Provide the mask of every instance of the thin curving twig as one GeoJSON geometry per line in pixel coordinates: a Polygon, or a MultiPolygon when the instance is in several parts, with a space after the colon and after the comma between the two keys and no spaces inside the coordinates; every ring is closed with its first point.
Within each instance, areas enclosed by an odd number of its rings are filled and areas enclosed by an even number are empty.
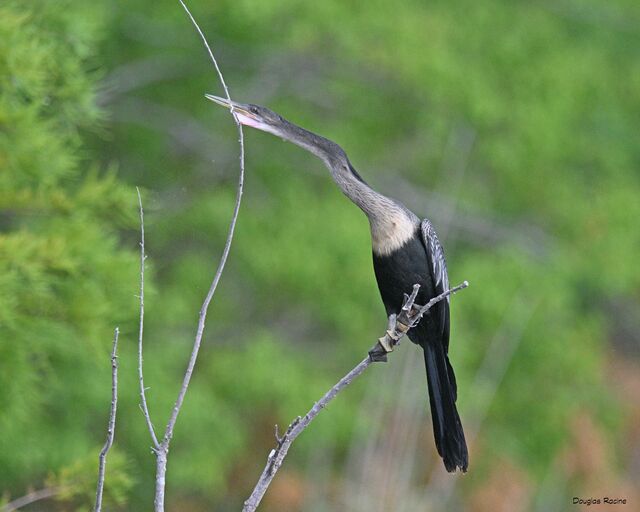
{"type": "MultiPolygon", "coordinates": [[[[169,447],[173,434],[175,425],[186,395],[197,359],[204,331],[207,312],[216,290],[229,254],[233,238],[243,192],[245,167],[244,144],[244,137],[242,127],[232,106],[230,110],[238,129],[240,149],[240,170],[237,188],[235,204],[223,252],[211,285],[200,310],[197,329],[192,350],[178,395],[168,420],[162,440],[155,451],[156,455],[156,485],[154,501],[154,508],[156,512],[163,512],[166,481],[166,470],[169,447]]],[[[179,0],[182,6],[202,39],[222,85],[227,99],[232,103],[228,89],[221,71],[210,47],[202,31],[184,2],[179,0]]]]}

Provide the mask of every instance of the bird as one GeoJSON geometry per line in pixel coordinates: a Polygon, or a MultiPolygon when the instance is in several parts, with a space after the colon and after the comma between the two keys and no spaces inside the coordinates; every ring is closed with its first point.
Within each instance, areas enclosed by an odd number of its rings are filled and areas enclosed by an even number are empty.
{"type": "MultiPolygon", "coordinates": [[[[421,219],[403,204],[376,191],[366,183],[350,162],[345,151],[336,143],[290,122],[275,112],[260,105],[240,103],[206,93],[206,98],[230,110],[239,123],[274,135],[303,148],[323,161],[335,182],[344,194],[365,213],[370,225],[372,246],[373,268],[384,307],[391,323],[402,307],[406,291],[411,290],[414,284],[421,285],[415,302],[425,304],[432,298],[450,289],[444,252],[432,223],[427,219],[421,219]]],[[[435,445],[448,472],[468,471],[468,451],[461,421],[456,407],[457,387],[454,371],[448,356],[450,329],[450,306],[448,297],[434,305],[420,322],[406,333],[409,339],[423,349],[435,445]]]]}

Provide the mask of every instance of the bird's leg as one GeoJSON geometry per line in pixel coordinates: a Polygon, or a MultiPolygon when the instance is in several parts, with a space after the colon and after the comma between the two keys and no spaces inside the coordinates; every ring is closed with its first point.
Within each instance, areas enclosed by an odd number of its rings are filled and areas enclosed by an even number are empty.
{"type": "Polygon", "coordinates": [[[414,303],[421,285],[415,284],[410,295],[404,294],[404,298],[402,306],[398,314],[393,314],[389,315],[387,329],[385,335],[379,339],[369,352],[370,359],[374,362],[386,362],[388,353],[392,352],[399,341],[407,332],[411,328],[419,321],[420,317],[421,307],[414,303]]]}
{"type": "Polygon", "coordinates": [[[413,318],[413,312],[408,312],[410,313],[398,315],[393,326],[393,330],[394,330],[398,339],[410,329],[414,325],[413,318]]]}
{"type": "Polygon", "coordinates": [[[400,338],[402,334],[399,334],[397,330],[397,314],[391,314],[388,319],[388,323],[386,332],[384,336],[378,339],[378,341],[369,352],[369,356],[373,362],[387,362],[387,353],[392,352],[396,343],[400,338]]]}
{"type": "Polygon", "coordinates": [[[405,333],[419,321],[419,315],[420,307],[415,302],[420,286],[415,283],[411,295],[405,294],[402,306],[399,314],[398,315],[396,326],[396,330],[405,333]]]}

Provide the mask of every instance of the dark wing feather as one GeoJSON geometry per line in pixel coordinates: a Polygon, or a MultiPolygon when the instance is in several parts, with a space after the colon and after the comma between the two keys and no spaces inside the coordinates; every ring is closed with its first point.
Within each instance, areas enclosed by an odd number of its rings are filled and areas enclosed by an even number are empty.
{"type": "MultiPolygon", "coordinates": [[[[442,301],[435,305],[431,313],[442,328],[440,336],[429,340],[424,346],[424,351],[434,432],[438,452],[443,458],[446,469],[450,472],[459,468],[465,473],[468,466],[468,452],[461,422],[455,404],[457,397],[457,386],[454,372],[448,357],[450,330],[450,311],[449,296],[446,301],[442,301]]],[[[431,223],[426,219],[421,222],[421,230],[434,286],[434,294],[438,295],[449,289],[449,282],[443,249],[431,223]]]]}
{"type": "MultiPolygon", "coordinates": [[[[444,253],[434,228],[428,219],[424,219],[421,223],[421,231],[434,284],[434,290],[436,296],[449,289],[449,281],[444,253]]],[[[442,342],[445,349],[445,353],[448,353],[450,330],[450,322],[449,295],[444,302],[440,303],[444,306],[436,306],[434,310],[434,314],[439,314],[442,327],[442,342]]],[[[454,374],[452,369],[450,369],[450,379],[452,382],[454,391],[456,387],[454,374]]]]}
{"type": "MultiPolygon", "coordinates": [[[[421,232],[431,267],[436,293],[439,294],[449,289],[449,282],[445,259],[444,255],[444,251],[439,241],[436,233],[431,223],[428,219],[424,219],[421,224],[421,232]]],[[[449,301],[449,297],[447,297],[447,302],[449,301]]]]}

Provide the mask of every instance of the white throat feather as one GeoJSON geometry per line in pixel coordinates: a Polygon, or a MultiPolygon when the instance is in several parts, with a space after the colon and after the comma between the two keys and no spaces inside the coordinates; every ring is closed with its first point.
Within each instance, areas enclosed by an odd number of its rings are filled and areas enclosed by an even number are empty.
{"type": "Polygon", "coordinates": [[[404,246],[417,233],[417,218],[413,218],[402,210],[398,209],[389,215],[373,217],[369,216],[372,242],[372,247],[375,254],[381,256],[387,256],[404,246]]]}

